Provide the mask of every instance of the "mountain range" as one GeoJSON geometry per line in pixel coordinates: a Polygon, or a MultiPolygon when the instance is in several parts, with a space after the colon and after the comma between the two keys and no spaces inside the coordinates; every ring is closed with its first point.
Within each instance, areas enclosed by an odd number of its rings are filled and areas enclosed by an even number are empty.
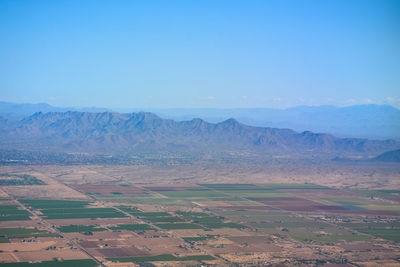
{"type": "Polygon", "coordinates": [[[236,119],[243,124],[262,127],[281,128],[288,128],[299,132],[308,131],[329,133],[339,137],[357,137],[373,139],[393,139],[400,140],[400,110],[391,106],[385,105],[363,105],[343,107],[329,106],[301,106],[285,109],[259,108],[236,108],[230,109],[196,108],[171,108],[157,109],[153,108],[141,109],[115,109],[97,108],[55,107],[45,103],[39,104],[21,104],[5,102],[0,102],[0,115],[9,119],[19,120],[25,117],[30,116],[37,112],[65,112],[69,111],[92,112],[114,112],[127,113],[144,111],[154,113],[161,117],[180,121],[200,118],[206,121],[216,123],[232,118],[236,119]]]}
{"type": "Polygon", "coordinates": [[[142,112],[125,114],[110,112],[93,113],[89,112],[69,111],[65,112],[51,112],[45,113],[39,112],[19,120],[12,120],[4,117],[0,118],[0,149],[17,149],[37,151],[86,152],[111,152],[154,151],[215,152],[239,152],[269,154],[279,154],[350,155],[374,156],[387,151],[400,148],[400,142],[392,140],[371,140],[359,138],[339,138],[329,134],[315,133],[309,131],[299,132],[287,129],[248,126],[234,119],[230,119],[217,123],[210,123],[200,119],[194,119],[186,121],[176,121],[169,119],[164,119],[152,113],[142,112]]]}
{"type": "Polygon", "coordinates": [[[219,109],[149,109],[145,111],[153,112],[165,118],[169,118],[177,120],[189,120],[193,118],[201,118],[210,122],[219,122],[232,117],[245,124],[254,126],[280,128],[288,128],[297,131],[308,131],[329,133],[339,137],[359,137],[373,139],[395,139],[400,140],[400,110],[392,106],[369,104],[344,107],[330,106],[299,106],[287,109],[255,108],[219,109]]]}
{"type": "Polygon", "coordinates": [[[6,117],[10,119],[19,119],[35,114],[33,113],[41,112],[45,113],[50,112],[64,112],[71,111],[92,112],[104,112],[109,110],[105,108],[87,107],[78,108],[72,107],[57,107],[44,103],[33,104],[29,103],[15,103],[0,101],[0,116],[6,117]]]}

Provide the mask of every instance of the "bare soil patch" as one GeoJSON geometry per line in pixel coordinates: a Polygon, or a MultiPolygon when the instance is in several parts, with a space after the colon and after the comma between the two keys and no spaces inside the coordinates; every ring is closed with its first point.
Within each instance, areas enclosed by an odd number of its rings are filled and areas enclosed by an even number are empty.
{"type": "Polygon", "coordinates": [[[105,257],[125,257],[144,256],[148,255],[150,254],[139,249],[132,247],[128,248],[107,248],[97,249],[97,251],[105,257]]]}
{"type": "Polygon", "coordinates": [[[29,227],[36,226],[39,224],[38,221],[30,220],[31,221],[26,220],[28,221],[0,221],[0,228],[6,228],[23,227],[29,227]]]}
{"type": "Polygon", "coordinates": [[[18,262],[18,258],[13,254],[15,253],[8,253],[4,252],[6,253],[0,253],[0,262],[4,262],[9,263],[14,262],[18,262]]]}
{"type": "Polygon", "coordinates": [[[17,205],[17,202],[12,200],[7,201],[7,200],[3,201],[0,201],[0,205],[17,205]]]}
{"type": "Polygon", "coordinates": [[[16,250],[21,251],[36,251],[48,248],[49,247],[56,245],[56,241],[47,241],[43,242],[34,242],[14,243],[0,243],[0,251],[4,251],[11,252],[16,250]]]}
{"type": "Polygon", "coordinates": [[[19,260],[23,262],[28,261],[49,261],[54,259],[55,258],[59,258],[64,260],[77,259],[88,259],[89,257],[85,254],[79,250],[75,249],[65,249],[61,250],[37,251],[17,252],[13,253],[19,258],[19,260]]]}

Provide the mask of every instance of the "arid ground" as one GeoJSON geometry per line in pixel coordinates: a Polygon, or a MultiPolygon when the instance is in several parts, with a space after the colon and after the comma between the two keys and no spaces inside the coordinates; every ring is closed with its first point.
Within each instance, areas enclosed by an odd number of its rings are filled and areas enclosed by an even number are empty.
{"type": "Polygon", "coordinates": [[[196,266],[203,265],[226,266],[272,266],[276,265],[295,266],[398,266],[400,257],[400,166],[395,164],[333,162],[328,164],[218,164],[111,166],[92,165],[0,166],[0,177],[7,185],[0,186],[0,263],[5,266],[51,266],[196,266]]]}

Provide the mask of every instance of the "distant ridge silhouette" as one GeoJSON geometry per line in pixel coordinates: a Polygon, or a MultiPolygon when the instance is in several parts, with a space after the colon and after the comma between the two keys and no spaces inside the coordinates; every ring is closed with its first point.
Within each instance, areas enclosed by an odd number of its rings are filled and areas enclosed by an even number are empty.
{"type": "Polygon", "coordinates": [[[326,153],[371,153],[376,154],[395,149],[400,148],[400,143],[393,140],[371,140],[355,138],[338,138],[332,135],[307,131],[299,133],[289,129],[282,129],[263,127],[254,127],[243,124],[234,119],[230,119],[217,123],[209,123],[201,119],[194,119],[187,121],[176,121],[168,119],[163,119],[153,113],[143,112],[125,114],[109,112],[96,113],[86,112],[69,111],[63,112],[36,113],[19,121],[10,121],[0,118],[0,144],[2,148],[30,149],[37,150],[43,149],[70,152],[91,152],[170,149],[181,151],[248,151],[290,153],[294,152],[301,153],[311,152],[326,153]]]}

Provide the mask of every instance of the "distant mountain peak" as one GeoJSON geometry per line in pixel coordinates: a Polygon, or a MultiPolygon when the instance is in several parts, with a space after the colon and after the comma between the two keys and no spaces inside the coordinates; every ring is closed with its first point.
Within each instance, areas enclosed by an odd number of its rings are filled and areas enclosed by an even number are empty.
{"type": "Polygon", "coordinates": [[[0,148],[7,148],[11,143],[13,148],[23,149],[27,147],[39,150],[45,147],[51,150],[60,150],[68,152],[89,152],[116,151],[172,149],[204,151],[212,150],[217,151],[256,151],[260,153],[306,152],[323,153],[377,153],[400,148],[400,143],[395,141],[373,141],[365,139],[349,138],[343,139],[327,134],[322,134],[305,131],[300,133],[287,129],[260,127],[254,127],[243,124],[232,118],[218,123],[210,123],[200,119],[193,119],[189,121],[177,121],[164,119],[152,113],[142,112],[124,114],[109,112],[96,113],[88,112],[69,111],[67,112],[53,112],[45,113],[39,112],[29,117],[12,124],[4,122],[0,123],[0,148]]]}
{"type": "MultiPolygon", "coordinates": [[[[8,119],[10,124],[15,120],[20,120],[32,115],[36,112],[41,112],[45,114],[49,112],[66,112],[71,111],[70,115],[77,114],[82,117],[88,117],[93,118],[92,115],[72,112],[106,113],[102,115],[96,115],[104,118],[108,117],[125,119],[131,122],[141,119],[147,121],[160,122],[160,117],[155,117],[154,112],[162,117],[181,121],[185,120],[189,121],[193,118],[200,118],[205,121],[217,123],[222,123],[220,127],[230,124],[223,121],[229,118],[234,118],[244,125],[249,125],[261,127],[280,128],[292,129],[299,132],[308,131],[329,133],[341,137],[359,137],[373,139],[393,139],[400,140],[400,129],[399,125],[400,117],[400,110],[390,105],[381,105],[373,104],[348,106],[344,107],[332,106],[301,106],[285,109],[261,108],[234,108],[224,109],[218,108],[152,109],[145,109],[141,112],[131,113],[130,112],[138,109],[124,109],[122,114],[103,108],[92,108],[55,107],[45,103],[37,104],[22,104],[3,102],[0,101],[0,115],[8,119]],[[134,119],[129,116],[136,116],[134,119]]],[[[60,115],[52,114],[51,116],[55,118],[60,115]]],[[[230,125],[237,125],[233,121],[230,125]]]]}
{"type": "Polygon", "coordinates": [[[244,125],[240,123],[240,122],[233,118],[229,118],[229,119],[223,121],[218,124],[225,125],[233,125],[231,126],[244,125]]]}

